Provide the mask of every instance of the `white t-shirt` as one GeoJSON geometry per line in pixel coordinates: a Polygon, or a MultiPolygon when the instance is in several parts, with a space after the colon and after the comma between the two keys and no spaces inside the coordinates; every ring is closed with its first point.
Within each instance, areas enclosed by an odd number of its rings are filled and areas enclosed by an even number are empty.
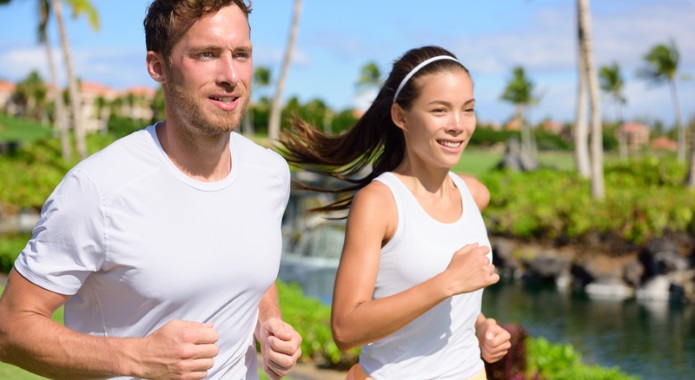
{"type": "MultiPolygon", "coordinates": [[[[364,346],[359,361],[365,373],[375,380],[390,379],[409,380],[435,379],[458,380],[471,378],[484,368],[475,331],[475,322],[481,311],[482,289],[475,292],[457,295],[440,303],[401,329],[382,339],[364,346]]],[[[490,247],[485,225],[478,208],[465,183],[457,174],[449,173],[461,195],[463,211],[461,217],[453,223],[442,223],[429,216],[406,186],[393,173],[387,172],[375,178],[389,187],[394,198],[398,214],[398,224],[393,237],[382,249],[373,298],[377,299],[387,297],[404,291],[433,277],[446,269],[454,253],[466,244],[475,243],[490,247]]]]}
{"type": "Polygon", "coordinates": [[[233,167],[226,179],[211,183],[196,181],[179,171],[161,148],[153,125],[119,140],[79,164],[68,173],[46,202],[32,238],[15,263],[15,269],[31,282],[51,291],[72,296],[65,306],[65,325],[79,332],[97,336],[124,337],[145,337],[172,319],[212,322],[220,337],[218,344],[220,351],[210,372],[210,379],[258,379],[253,333],[257,322],[259,300],[277,277],[282,247],[281,221],[289,196],[290,175],[287,164],[278,154],[257,145],[236,133],[232,133],[230,147],[233,167]]]}

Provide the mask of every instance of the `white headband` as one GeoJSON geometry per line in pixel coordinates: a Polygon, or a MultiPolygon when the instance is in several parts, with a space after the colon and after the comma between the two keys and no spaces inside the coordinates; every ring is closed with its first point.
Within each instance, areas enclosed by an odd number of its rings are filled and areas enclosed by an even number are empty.
{"type": "Polygon", "coordinates": [[[455,61],[460,62],[456,58],[446,55],[439,55],[441,56],[436,56],[428,59],[424,61],[419,64],[408,73],[401,82],[398,87],[395,93],[392,103],[396,103],[398,96],[402,89],[412,76],[425,66],[432,62],[440,60],[444,60],[446,59],[455,61]]]}

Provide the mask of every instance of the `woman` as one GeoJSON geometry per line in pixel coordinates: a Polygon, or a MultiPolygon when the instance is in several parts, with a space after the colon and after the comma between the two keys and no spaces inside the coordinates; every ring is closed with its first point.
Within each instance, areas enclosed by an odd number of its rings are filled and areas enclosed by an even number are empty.
{"type": "Polygon", "coordinates": [[[411,50],[394,63],[391,73],[371,106],[352,129],[339,136],[327,136],[300,120],[295,120],[293,131],[284,133],[281,140],[286,159],[304,168],[353,182],[343,192],[358,191],[354,198],[347,197],[317,210],[324,211],[349,209],[345,242],[336,278],[332,309],[332,332],[338,347],[343,350],[358,346],[363,347],[359,362],[348,374],[348,379],[486,379],[483,360],[498,361],[510,347],[510,335],[494,321],[481,313],[482,289],[500,280],[491,262],[490,242],[480,213],[488,203],[490,194],[485,186],[474,178],[453,174],[450,170],[459,160],[476,127],[472,79],[468,71],[451,53],[442,48],[429,46],[411,50]],[[369,163],[373,164],[371,172],[363,178],[353,179],[369,163]]]}

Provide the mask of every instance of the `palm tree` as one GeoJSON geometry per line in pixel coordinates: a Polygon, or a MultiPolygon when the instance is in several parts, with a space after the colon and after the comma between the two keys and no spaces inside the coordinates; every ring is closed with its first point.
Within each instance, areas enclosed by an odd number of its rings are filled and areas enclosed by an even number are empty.
{"type": "MultiPolygon", "coordinates": [[[[78,153],[81,159],[87,158],[86,136],[81,113],[81,99],[76,77],[73,72],[72,61],[66,28],[64,23],[61,0],[51,0],[51,4],[54,12],[59,29],[62,49],[65,63],[71,102],[72,119],[78,153]]],[[[95,9],[88,0],[67,0],[73,11],[73,16],[77,16],[83,14],[87,14],[91,26],[97,31],[99,27],[99,20],[95,9]]]]}
{"type": "Polygon", "coordinates": [[[375,62],[369,62],[360,68],[360,75],[358,81],[356,85],[359,91],[364,91],[378,87],[380,83],[381,79],[381,74],[380,70],[378,66],[375,62]]]}
{"type": "Polygon", "coordinates": [[[279,134],[281,118],[281,100],[285,82],[296,40],[299,22],[302,9],[302,0],[294,0],[294,9],[288,41],[279,78],[277,84],[271,108],[271,112],[268,129],[268,133],[271,143],[275,142],[278,138],[279,134]]]}
{"type": "Polygon", "coordinates": [[[671,91],[671,95],[674,108],[676,125],[678,132],[678,162],[684,162],[686,152],[685,129],[681,122],[680,108],[678,98],[676,84],[676,80],[678,72],[679,58],[679,52],[674,42],[672,41],[668,44],[659,44],[653,47],[643,57],[647,65],[638,71],[638,75],[655,84],[668,83],[671,91]]]}
{"type": "Polygon", "coordinates": [[[54,118],[54,123],[55,129],[59,131],[61,142],[62,159],[68,162],[72,156],[72,145],[70,140],[69,129],[65,107],[58,83],[57,74],[51,46],[47,36],[47,28],[50,17],[50,5],[49,0],[40,0],[38,3],[40,20],[38,30],[39,40],[44,46],[47,58],[49,68],[51,88],[55,111],[54,118]]]}
{"type": "Polygon", "coordinates": [[[603,173],[603,152],[602,131],[600,101],[598,94],[598,80],[594,62],[591,34],[591,28],[589,4],[589,0],[578,0],[578,19],[579,33],[578,33],[580,48],[580,58],[583,62],[582,66],[589,93],[589,99],[591,110],[591,187],[592,197],[597,200],[603,200],[605,197],[605,193],[603,173]]]}
{"type": "MultiPolygon", "coordinates": [[[[39,20],[38,31],[38,40],[44,47],[47,57],[48,68],[49,68],[51,90],[54,103],[54,126],[59,132],[61,137],[62,155],[63,159],[67,161],[71,158],[71,148],[68,124],[67,124],[65,108],[62,96],[58,85],[56,69],[51,46],[47,37],[47,28],[50,18],[51,9],[50,4],[50,0],[39,0],[37,4],[39,20]]],[[[10,4],[13,0],[0,0],[0,5],[10,4]]]]}
{"type": "Polygon", "coordinates": [[[525,114],[526,108],[536,102],[537,98],[534,94],[535,84],[527,77],[523,67],[519,66],[512,69],[512,75],[509,80],[505,89],[500,98],[509,102],[516,106],[515,117],[520,123],[521,127],[521,134],[522,152],[531,158],[533,156],[532,147],[533,143],[529,124],[525,120],[525,114]]]}
{"type": "Polygon", "coordinates": [[[578,174],[583,178],[589,179],[591,174],[589,154],[588,139],[589,134],[587,116],[587,81],[586,77],[584,44],[582,42],[584,33],[580,19],[579,7],[577,13],[578,69],[578,82],[577,105],[576,119],[574,131],[575,151],[575,161],[578,174]]]}
{"type": "Polygon", "coordinates": [[[614,62],[613,64],[600,67],[599,72],[599,76],[600,88],[613,99],[616,109],[616,117],[615,122],[618,129],[618,135],[620,154],[621,159],[627,158],[626,137],[624,133],[620,130],[620,126],[622,119],[621,106],[627,102],[623,92],[625,82],[618,64],[614,62]]]}

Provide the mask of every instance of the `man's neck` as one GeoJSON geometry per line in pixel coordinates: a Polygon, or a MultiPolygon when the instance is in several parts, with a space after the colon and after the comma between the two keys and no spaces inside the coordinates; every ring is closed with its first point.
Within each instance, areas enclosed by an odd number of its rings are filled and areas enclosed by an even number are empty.
{"type": "Polygon", "coordinates": [[[156,126],[157,136],[164,151],[177,168],[192,179],[204,182],[216,182],[225,178],[229,175],[232,166],[230,148],[230,132],[217,135],[209,135],[199,130],[191,128],[184,128],[174,125],[168,121],[164,121],[156,126]]]}

